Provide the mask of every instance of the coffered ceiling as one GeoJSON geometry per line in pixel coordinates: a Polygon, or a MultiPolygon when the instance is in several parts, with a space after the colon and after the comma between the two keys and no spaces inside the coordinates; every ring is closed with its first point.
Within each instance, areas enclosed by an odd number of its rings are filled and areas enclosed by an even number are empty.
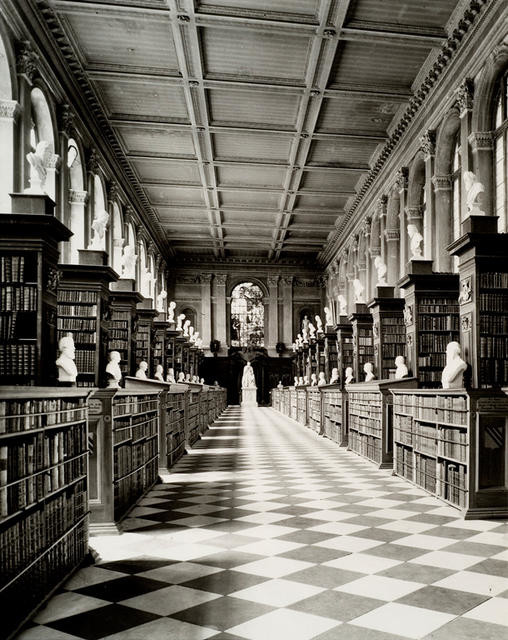
{"type": "Polygon", "coordinates": [[[79,63],[90,83],[134,175],[158,219],[177,258],[219,259],[253,257],[274,261],[315,261],[360,187],[379,146],[384,143],[398,114],[405,108],[426,63],[446,37],[445,27],[458,0],[190,0],[49,0],[79,63]]]}

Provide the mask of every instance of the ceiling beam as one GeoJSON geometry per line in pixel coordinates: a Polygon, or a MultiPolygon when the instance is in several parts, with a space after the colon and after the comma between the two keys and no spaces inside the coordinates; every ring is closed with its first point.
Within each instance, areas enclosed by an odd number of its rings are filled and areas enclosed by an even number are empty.
{"type": "Polygon", "coordinates": [[[438,47],[442,45],[444,39],[443,35],[436,36],[431,34],[415,33],[399,30],[392,30],[390,31],[371,28],[358,28],[342,27],[340,36],[343,41],[364,42],[369,42],[376,43],[382,40],[388,41],[392,44],[408,45],[429,48],[438,47]]]}

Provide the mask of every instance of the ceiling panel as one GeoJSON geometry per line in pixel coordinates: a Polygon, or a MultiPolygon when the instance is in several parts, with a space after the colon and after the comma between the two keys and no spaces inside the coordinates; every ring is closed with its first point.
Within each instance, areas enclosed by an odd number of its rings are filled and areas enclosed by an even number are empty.
{"type": "Polygon", "coordinates": [[[151,181],[155,182],[157,181],[174,184],[192,184],[201,186],[200,176],[198,168],[196,164],[187,162],[185,163],[163,159],[149,159],[147,160],[134,160],[130,162],[136,173],[142,182],[151,181]]]}
{"type": "Polygon", "coordinates": [[[280,32],[269,32],[259,29],[246,29],[232,28],[208,27],[202,30],[202,44],[204,59],[205,77],[246,77],[275,80],[282,84],[290,82],[304,82],[305,69],[310,47],[310,39],[305,36],[280,32]]]}
{"type": "Polygon", "coordinates": [[[228,133],[224,132],[219,134],[215,133],[212,136],[216,159],[221,160],[261,160],[281,162],[288,162],[290,149],[293,137],[285,135],[254,133],[246,133],[240,132],[228,133]]]}
{"type": "Polygon", "coordinates": [[[277,13],[293,15],[314,17],[318,10],[319,0],[200,0],[197,2],[199,10],[208,10],[217,11],[220,9],[228,9],[261,12],[265,15],[272,13],[277,13]]]}
{"type": "Polygon", "coordinates": [[[202,223],[204,219],[207,219],[208,213],[201,208],[193,208],[190,206],[182,206],[174,205],[170,208],[168,208],[163,205],[158,205],[156,209],[161,220],[162,226],[171,225],[177,225],[184,222],[202,223]]]}
{"type": "Polygon", "coordinates": [[[450,16],[456,4],[456,0],[426,0],[422,2],[417,2],[413,0],[382,0],[352,0],[347,18],[347,24],[353,20],[359,20],[369,22],[422,27],[438,27],[442,28],[450,16]]]}
{"type": "Polygon", "coordinates": [[[127,153],[144,155],[142,154],[172,157],[195,157],[194,145],[191,131],[171,130],[160,127],[154,128],[117,124],[115,128],[124,147],[127,153]]]}
{"type": "Polygon", "coordinates": [[[243,206],[254,208],[256,207],[277,209],[279,203],[280,195],[271,193],[247,191],[222,191],[220,194],[220,204],[226,206],[243,206]]]}
{"type": "Polygon", "coordinates": [[[352,140],[335,138],[337,139],[319,140],[313,141],[308,162],[315,165],[327,165],[358,166],[367,165],[373,153],[378,145],[376,141],[368,140],[356,141],[352,140]]]}
{"type": "Polygon", "coordinates": [[[360,176],[356,173],[347,173],[335,171],[313,171],[304,172],[301,185],[301,189],[322,191],[343,192],[354,191],[355,186],[360,176]]]}
{"type": "Polygon", "coordinates": [[[154,186],[146,186],[145,190],[151,203],[155,205],[160,204],[176,204],[199,205],[205,205],[201,189],[189,189],[172,187],[154,186]]]}
{"type": "Polygon", "coordinates": [[[297,197],[296,206],[297,209],[318,209],[322,208],[335,210],[343,208],[348,198],[343,196],[333,195],[301,195],[297,197]]]}
{"type": "Polygon", "coordinates": [[[324,99],[317,126],[317,131],[335,133],[363,133],[383,135],[392,119],[399,105],[385,101],[355,99],[351,97],[338,99],[324,99]]]}
{"type": "Polygon", "coordinates": [[[288,130],[295,130],[297,112],[300,101],[300,96],[280,92],[253,90],[224,90],[214,89],[207,91],[211,120],[212,124],[234,125],[243,124],[268,128],[276,126],[288,130]]]}
{"type": "Polygon", "coordinates": [[[220,166],[216,169],[219,186],[251,186],[282,187],[286,171],[284,168],[272,167],[258,167],[246,165],[238,166],[220,166]]]}

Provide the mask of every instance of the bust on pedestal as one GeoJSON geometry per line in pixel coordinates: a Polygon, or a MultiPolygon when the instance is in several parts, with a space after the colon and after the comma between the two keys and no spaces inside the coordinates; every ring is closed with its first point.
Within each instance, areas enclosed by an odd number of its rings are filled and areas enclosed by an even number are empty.
{"type": "Polygon", "coordinates": [[[242,378],[242,393],[241,406],[246,407],[257,407],[257,388],[255,380],[254,372],[250,363],[251,362],[247,362],[244,368],[242,378]]]}

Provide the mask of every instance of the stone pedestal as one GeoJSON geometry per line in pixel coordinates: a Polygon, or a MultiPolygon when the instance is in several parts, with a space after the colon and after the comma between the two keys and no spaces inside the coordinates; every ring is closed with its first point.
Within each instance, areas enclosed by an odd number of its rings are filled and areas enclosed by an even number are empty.
{"type": "Polygon", "coordinates": [[[244,407],[258,407],[257,398],[257,387],[247,387],[242,389],[242,393],[241,406],[244,407]]]}

